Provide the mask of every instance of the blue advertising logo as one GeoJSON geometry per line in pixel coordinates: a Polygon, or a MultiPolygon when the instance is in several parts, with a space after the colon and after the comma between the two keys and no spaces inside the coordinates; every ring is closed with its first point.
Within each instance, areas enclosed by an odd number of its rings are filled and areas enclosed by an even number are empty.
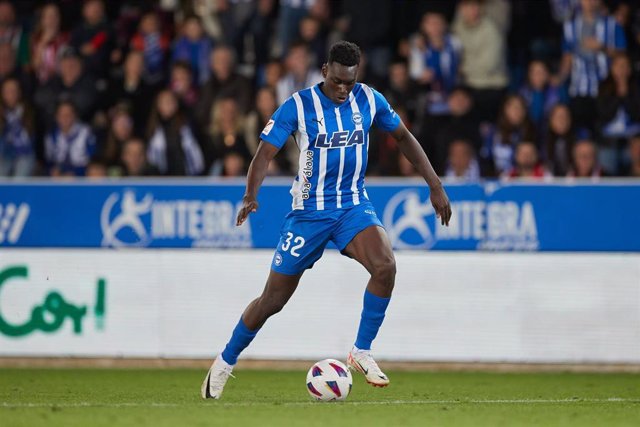
{"type": "Polygon", "coordinates": [[[156,245],[163,241],[170,242],[180,240],[186,240],[190,242],[189,246],[198,247],[217,247],[240,248],[253,246],[250,224],[240,228],[235,226],[235,216],[238,207],[229,200],[188,200],[184,199],[158,200],[149,192],[138,198],[134,190],[126,189],[124,191],[111,193],[103,204],[100,217],[102,236],[101,247],[144,247],[156,245]]]}
{"type": "Polygon", "coordinates": [[[448,227],[443,226],[437,218],[426,192],[415,189],[408,189],[396,193],[389,199],[384,209],[383,222],[393,246],[398,249],[425,249],[438,248],[442,243],[452,244],[470,241],[474,242],[474,248],[488,250],[539,250],[538,229],[535,213],[532,203],[528,201],[505,201],[459,200],[451,202],[452,217],[448,227]]]}

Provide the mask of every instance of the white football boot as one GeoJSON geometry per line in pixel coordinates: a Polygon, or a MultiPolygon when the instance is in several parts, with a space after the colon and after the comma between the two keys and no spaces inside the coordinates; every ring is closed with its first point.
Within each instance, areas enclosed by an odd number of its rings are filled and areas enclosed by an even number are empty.
{"type": "Polygon", "coordinates": [[[222,393],[225,385],[229,377],[233,377],[232,373],[233,365],[228,365],[219,354],[214,361],[206,377],[205,378],[201,387],[201,395],[203,399],[220,399],[222,393]]]}
{"type": "Polygon", "coordinates": [[[352,369],[362,373],[368,383],[376,387],[384,387],[388,386],[390,382],[386,375],[381,370],[373,358],[370,351],[360,350],[353,349],[349,354],[347,360],[347,365],[352,369]]]}

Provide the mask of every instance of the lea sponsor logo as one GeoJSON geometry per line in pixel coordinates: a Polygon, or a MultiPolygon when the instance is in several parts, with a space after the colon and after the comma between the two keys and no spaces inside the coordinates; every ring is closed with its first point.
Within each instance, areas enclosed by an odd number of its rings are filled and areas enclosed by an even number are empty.
{"type": "Polygon", "coordinates": [[[353,131],[337,131],[330,134],[324,133],[320,133],[318,134],[314,144],[316,148],[338,148],[347,147],[364,143],[364,131],[361,129],[357,129],[353,131]]]}

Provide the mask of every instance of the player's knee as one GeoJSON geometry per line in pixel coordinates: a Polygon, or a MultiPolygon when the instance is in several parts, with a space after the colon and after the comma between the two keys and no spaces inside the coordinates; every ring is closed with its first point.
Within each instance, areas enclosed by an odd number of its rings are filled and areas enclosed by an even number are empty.
{"type": "Polygon", "coordinates": [[[286,299],[279,298],[275,296],[270,296],[268,297],[262,297],[261,305],[266,316],[271,316],[281,311],[284,307],[286,303],[286,299]]]}
{"type": "Polygon", "coordinates": [[[394,257],[389,257],[376,262],[373,267],[372,275],[375,279],[386,287],[393,288],[396,272],[396,265],[394,257]]]}

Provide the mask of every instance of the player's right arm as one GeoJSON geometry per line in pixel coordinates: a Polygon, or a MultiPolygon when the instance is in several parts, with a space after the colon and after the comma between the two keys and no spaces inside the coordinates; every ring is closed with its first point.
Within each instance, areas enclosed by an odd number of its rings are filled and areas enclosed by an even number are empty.
{"type": "Polygon", "coordinates": [[[243,200],[242,206],[238,212],[236,224],[238,226],[242,225],[246,220],[249,214],[257,211],[258,207],[257,197],[259,189],[266,175],[269,164],[286,142],[288,137],[297,129],[298,118],[297,113],[297,108],[293,98],[289,98],[278,108],[261,133],[259,146],[249,168],[247,176],[247,185],[243,200]]]}
{"type": "Polygon", "coordinates": [[[257,211],[259,205],[257,201],[257,197],[258,191],[266,175],[269,164],[280,149],[271,144],[261,140],[254,157],[250,165],[247,176],[247,184],[242,206],[238,213],[236,226],[239,226],[243,224],[250,213],[257,211]]]}

